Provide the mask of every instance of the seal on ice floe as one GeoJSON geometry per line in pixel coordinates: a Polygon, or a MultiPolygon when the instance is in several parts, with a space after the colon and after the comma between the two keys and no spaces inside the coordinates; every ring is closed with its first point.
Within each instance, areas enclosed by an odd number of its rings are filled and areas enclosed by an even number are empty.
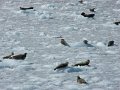
{"type": "Polygon", "coordinates": [[[84,45],[85,44],[88,44],[88,41],[87,40],[83,40],[84,45]]]}
{"type": "Polygon", "coordinates": [[[90,60],[85,60],[87,61],[82,62],[72,65],[73,66],[89,66],[90,60]]]}
{"type": "Polygon", "coordinates": [[[108,48],[110,46],[114,46],[114,41],[109,41],[108,44],[108,48]]]}
{"type": "Polygon", "coordinates": [[[62,45],[70,47],[70,45],[63,39],[61,39],[61,43],[62,45]]]}
{"type": "Polygon", "coordinates": [[[115,23],[114,21],[114,24],[119,25],[120,23],[120,21],[116,21],[115,23]]]}
{"type": "Polygon", "coordinates": [[[69,62],[67,62],[59,64],[55,69],[54,67],[54,70],[64,68],[68,66],[69,62]]]}
{"type": "Polygon", "coordinates": [[[20,7],[20,10],[24,10],[35,9],[33,7],[20,7]]]}
{"type": "Polygon", "coordinates": [[[14,52],[11,53],[11,54],[3,57],[3,59],[9,59],[13,54],[14,56],[14,52]]]}
{"type": "Polygon", "coordinates": [[[89,44],[87,40],[83,40],[84,45],[88,47],[95,47],[93,45],[89,44]]]}
{"type": "Polygon", "coordinates": [[[80,76],[77,76],[77,83],[82,84],[88,84],[84,79],[80,78],[80,76]]]}
{"type": "Polygon", "coordinates": [[[26,57],[27,53],[23,53],[25,54],[12,55],[9,59],[13,59],[20,60],[24,60],[26,57]]]}
{"type": "Polygon", "coordinates": [[[79,2],[79,3],[83,4],[83,0],[81,0],[77,2],[79,2]]]}
{"type": "Polygon", "coordinates": [[[83,12],[80,14],[85,17],[92,18],[94,18],[95,14],[87,14],[83,12]]]}

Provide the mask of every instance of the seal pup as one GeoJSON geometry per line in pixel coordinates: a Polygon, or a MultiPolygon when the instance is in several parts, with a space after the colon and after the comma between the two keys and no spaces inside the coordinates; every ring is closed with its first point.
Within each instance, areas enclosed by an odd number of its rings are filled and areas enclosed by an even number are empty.
{"type": "Polygon", "coordinates": [[[110,46],[114,46],[114,41],[109,41],[108,44],[108,48],[110,46]]]}
{"type": "Polygon", "coordinates": [[[54,67],[54,70],[64,68],[68,66],[69,62],[67,62],[59,64],[55,69],[54,67]]]}
{"type": "Polygon", "coordinates": [[[86,61],[78,63],[74,65],[71,66],[89,66],[90,60],[86,60],[86,61]]]}
{"type": "Polygon", "coordinates": [[[95,14],[87,14],[83,12],[80,14],[85,17],[92,18],[94,18],[95,14]]]}
{"type": "Polygon", "coordinates": [[[24,60],[26,57],[27,53],[23,53],[25,54],[12,55],[9,59],[13,59],[20,60],[24,60]]]}
{"type": "Polygon", "coordinates": [[[116,21],[115,23],[114,21],[114,24],[119,25],[120,23],[120,21],[116,21]]]}
{"type": "Polygon", "coordinates": [[[90,8],[92,9],[88,9],[90,10],[88,11],[95,12],[95,8],[90,8]]]}
{"type": "Polygon", "coordinates": [[[9,59],[13,54],[14,56],[14,52],[11,53],[11,54],[4,57],[2,58],[5,59],[9,59]]]}
{"type": "Polygon", "coordinates": [[[33,7],[20,7],[20,10],[24,10],[35,9],[33,7]]]}
{"type": "Polygon", "coordinates": [[[83,4],[83,0],[81,0],[77,2],[79,2],[79,3],[83,4]]]}
{"type": "Polygon", "coordinates": [[[61,39],[61,43],[62,45],[70,47],[70,45],[63,39],[61,39]]]}
{"type": "Polygon", "coordinates": [[[77,83],[82,84],[88,84],[84,79],[80,78],[80,76],[77,76],[77,83]]]}

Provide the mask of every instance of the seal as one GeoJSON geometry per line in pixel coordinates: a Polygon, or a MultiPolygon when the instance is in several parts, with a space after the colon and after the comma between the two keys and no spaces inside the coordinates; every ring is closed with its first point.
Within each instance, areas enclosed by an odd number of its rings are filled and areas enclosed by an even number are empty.
{"type": "Polygon", "coordinates": [[[63,39],[61,39],[61,43],[62,45],[70,47],[70,45],[63,39]]]}
{"type": "Polygon", "coordinates": [[[90,60],[86,60],[88,61],[81,62],[74,65],[71,66],[89,66],[90,60]]]}
{"type": "Polygon", "coordinates": [[[87,40],[83,40],[84,45],[85,44],[88,44],[88,41],[87,40]]]}
{"type": "Polygon", "coordinates": [[[35,9],[32,7],[25,7],[27,8],[23,7],[20,7],[20,10],[24,10],[35,9]]]}
{"type": "Polygon", "coordinates": [[[85,46],[90,47],[95,47],[93,45],[89,44],[87,40],[83,40],[83,44],[84,42],[85,46]]]}
{"type": "Polygon", "coordinates": [[[108,48],[110,46],[114,46],[114,41],[109,41],[108,44],[108,48]]]}
{"type": "Polygon", "coordinates": [[[3,59],[9,59],[13,54],[14,56],[14,52],[11,53],[11,54],[3,57],[3,59]]]}
{"type": "Polygon", "coordinates": [[[79,2],[79,3],[83,4],[83,0],[81,0],[77,2],[79,2]]]}
{"type": "Polygon", "coordinates": [[[77,76],[77,83],[82,84],[88,84],[84,79],[80,78],[80,76],[77,76]]]}
{"type": "Polygon", "coordinates": [[[95,14],[87,14],[83,12],[80,14],[85,17],[92,18],[94,18],[95,14]]]}
{"type": "Polygon", "coordinates": [[[25,54],[12,55],[9,59],[13,59],[20,60],[24,60],[26,57],[27,53],[23,53],[25,54]]]}
{"type": "Polygon", "coordinates": [[[54,70],[64,68],[68,66],[69,62],[67,62],[59,64],[55,69],[54,67],[54,70]]]}
{"type": "Polygon", "coordinates": [[[116,21],[115,23],[114,21],[114,24],[119,25],[120,23],[120,21],[116,21]]]}

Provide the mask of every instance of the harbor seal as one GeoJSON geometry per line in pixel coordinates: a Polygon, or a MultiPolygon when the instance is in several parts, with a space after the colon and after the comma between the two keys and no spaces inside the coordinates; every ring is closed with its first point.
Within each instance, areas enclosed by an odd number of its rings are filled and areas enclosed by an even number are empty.
{"type": "Polygon", "coordinates": [[[61,39],[61,43],[62,45],[70,47],[70,45],[63,39],[61,39]]]}
{"type": "Polygon", "coordinates": [[[77,76],[77,83],[82,84],[88,84],[84,79],[80,78],[80,76],[77,76]]]}
{"type": "Polygon", "coordinates": [[[87,14],[83,12],[80,14],[85,17],[92,18],[94,18],[95,14],[87,14]]]}
{"type": "Polygon", "coordinates": [[[85,60],[87,61],[82,62],[72,65],[73,66],[89,66],[90,60],[85,60]]]}
{"type": "Polygon", "coordinates": [[[114,21],[114,24],[119,25],[120,23],[120,21],[116,21],[115,23],[114,21]]]}
{"type": "Polygon", "coordinates": [[[79,2],[79,3],[83,4],[83,0],[81,0],[77,2],[79,2]]]}
{"type": "Polygon", "coordinates": [[[114,41],[109,41],[108,44],[108,48],[110,46],[114,46],[114,41]]]}
{"type": "Polygon", "coordinates": [[[55,69],[54,67],[54,70],[64,68],[68,66],[69,62],[67,62],[59,64],[55,69]]]}
{"type": "Polygon", "coordinates": [[[13,59],[20,60],[24,60],[26,57],[27,53],[23,53],[25,54],[12,55],[9,59],[13,59]]]}
{"type": "Polygon", "coordinates": [[[24,10],[35,9],[33,7],[20,7],[20,10],[24,10]]]}

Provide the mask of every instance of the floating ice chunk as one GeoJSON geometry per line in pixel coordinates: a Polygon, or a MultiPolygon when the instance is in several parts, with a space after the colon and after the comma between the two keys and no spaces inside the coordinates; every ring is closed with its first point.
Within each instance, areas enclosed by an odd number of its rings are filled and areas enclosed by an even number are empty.
{"type": "MultiPolygon", "coordinates": [[[[38,90],[38,86],[33,84],[34,85],[25,85],[21,86],[22,88],[17,89],[20,90],[20,89],[23,90],[38,90]]],[[[14,88],[13,90],[15,90],[14,88]]]]}
{"type": "Polygon", "coordinates": [[[12,32],[13,31],[10,31],[6,32],[7,37],[8,36],[11,36],[16,35],[16,31],[12,32]]]}
{"type": "Polygon", "coordinates": [[[95,47],[93,45],[89,44],[84,44],[84,46],[89,47],[95,47]]]}
{"type": "Polygon", "coordinates": [[[77,42],[69,44],[73,47],[95,47],[93,45],[89,44],[84,44],[83,42],[79,43],[81,42],[77,42]]]}
{"type": "Polygon", "coordinates": [[[116,54],[118,52],[116,51],[106,51],[106,53],[111,54],[116,54]]]}
{"type": "Polygon", "coordinates": [[[30,65],[19,65],[17,68],[17,70],[28,71],[35,70],[35,68],[34,68],[30,65]]]}
{"type": "MultiPolygon", "coordinates": [[[[77,85],[73,85],[73,83],[71,84],[66,84],[65,88],[68,88],[65,90],[78,90],[78,88],[81,88],[77,85]]],[[[75,83],[75,82],[74,81],[74,83],[75,83]]]]}
{"type": "Polygon", "coordinates": [[[82,69],[80,70],[87,71],[97,69],[97,67],[93,66],[87,67],[89,66],[78,66],[82,69]]]}
{"type": "Polygon", "coordinates": [[[96,45],[96,46],[101,47],[105,47],[105,44],[101,42],[98,42],[96,45]]]}
{"type": "Polygon", "coordinates": [[[57,9],[57,6],[54,4],[44,4],[46,5],[42,5],[41,8],[44,9],[57,9]]]}
{"type": "Polygon", "coordinates": [[[96,77],[91,78],[91,81],[89,82],[93,83],[94,82],[95,83],[99,81],[100,79],[100,78],[96,76],[96,77]]]}
{"type": "Polygon", "coordinates": [[[7,60],[2,60],[4,61],[0,62],[0,69],[5,68],[11,68],[15,67],[19,65],[19,61],[12,60],[6,59],[7,60]]]}
{"type": "Polygon", "coordinates": [[[77,67],[68,67],[65,71],[69,73],[75,72],[79,72],[83,70],[77,67]]]}
{"type": "Polygon", "coordinates": [[[99,88],[94,88],[91,90],[103,90],[105,89],[99,88]]]}
{"type": "Polygon", "coordinates": [[[25,47],[23,47],[17,46],[19,47],[14,47],[10,48],[13,50],[11,51],[20,52],[26,52],[26,51],[25,47]]]}
{"type": "Polygon", "coordinates": [[[66,3],[66,6],[77,6],[79,4],[77,3],[66,3]]]}
{"type": "MultiPolygon", "coordinates": [[[[22,13],[27,14],[25,15],[35,14],[35,11],[34,13],[35,10],[21,10],[23,11],[19,11],[22,13]]],[[[20,12],[18,12],[18,13],[19,13],[20,12]]]]}
{"type": "Polygon", "coordinates": [[[95,84],[102,86],[107,86],[111,83],[110,82],[106,80],[103,80],[95,84]]]}
{"type": "Polygon", "coordinates": [[[113,11],[120,12],[120,9],[113,9],[113,11]]]}
{"type": "Polygon", "coordinates": [[[120,4],[120,0],[117,0],[116,4],[120,4]]]}
{"type": "Polygon", "coordinates": [[[78,31],[80,29],[77,27],[63,27],[60,29],[67,31],[78,31]]]}
{"type": "Polygon", "coordinates": [[[65,67],[67,68],[63,68],[56,70],[57,72],[62,73],[66,72],[67,73],[80,72],[83,70],[78,67],[65,67]]]}
{"type": "Polygon", "coordinates": [[[46,35],[45,32],[40,32],[39,35],[41,36],[45,36],[46,35]]]}
{"type": "Polygon", "coordinates": [[[40,11],[42,12],[38,12],[37,15],[40,19],[53,19],[54,18],[53,13],[46,11],[40,11]]]}

